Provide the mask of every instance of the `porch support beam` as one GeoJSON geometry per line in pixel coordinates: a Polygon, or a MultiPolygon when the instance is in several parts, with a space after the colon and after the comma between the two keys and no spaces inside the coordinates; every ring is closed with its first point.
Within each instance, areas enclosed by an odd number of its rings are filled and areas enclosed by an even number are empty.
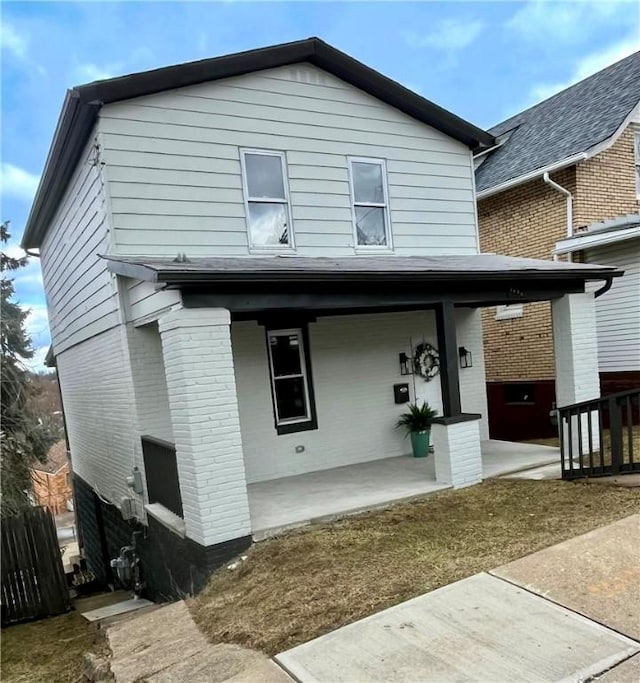
{"type": "Polygon", "coordinates": [[[440,360],[440,376],[443,406],[443,417],[448,418],[458,416],[462,413],[461,406],[458,362],[458,353],[456,335],[456,323],[453,303],[450,299],[438,303],[435,307],[437,337],[440,360]]]}
{"type": "MultiPolygon", "coordinates": [[[[596,325],[596,312],[593,292],[578,294],[570,294],[552,301],[552,322],[556,378],[556,401],[559,408],[595,399],[600,397],[600,388],[596,325]]],[[[576,411],[575,415],[569,417],[562,431],[563,444],[566,453],[571,452],[575,458],[580,453],[588,454],[590,446],[597,450],[600,445],[599,419],[597,411],[593,411],[590,418],[586,411],[580,414],[576,411]]]]}
{"type": "Polygon", "coordinates": [[[277,288],[270,284],[257,283],[250,286],[245,283],[236,285],[221,284],[213,291],[205,286],[182,288],[182,301],[185,308],[226,308],[234,314],[242,314],[248,317],[264,311],[286,310],[304,310],[329,315],[370,310],[416,310],[437,305],[444,297],[460,306],[490,306],[506,304],[546,301],[562,296],[567,292],[584,292],[584,282],[554,282],[535,285],[519,282],[493,283],[488,287],[480,283],[473,285],[464,282],[452,283],[434,283],[421,290],[416,283],[407,283],[399,287],[394,283],[383,283],[373,282],[369,285],[352,288],[349,282],[338,286],[331,283],[318,286],[292,283],[289,288],[283,284],[277,288]]]}
{"type": "Polygon", "coordinates": [[[176,454],[179,483],[187,537],[203,546],[215,545],[249,536],[251,530],[230,331],[230,313],[223,309],[189,310],[178,307],[159,319],[159,323],[176,454]]]}

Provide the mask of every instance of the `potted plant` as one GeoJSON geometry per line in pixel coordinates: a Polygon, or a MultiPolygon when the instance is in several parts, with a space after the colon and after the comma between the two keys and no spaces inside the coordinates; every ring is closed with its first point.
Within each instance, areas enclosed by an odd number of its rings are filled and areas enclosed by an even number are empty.
{"type": "Polygon", "coordinates": [[[408,412],[401,415],[396,425],[396,428],[404,428],[411,439],[412,449],[414,457],[425,457],[428,455],[430,442],[430,430],[433,418],[437,417],[437,411],[432,408],[425,402],[420,405],[413,403],[408,404],[408,412]]]}

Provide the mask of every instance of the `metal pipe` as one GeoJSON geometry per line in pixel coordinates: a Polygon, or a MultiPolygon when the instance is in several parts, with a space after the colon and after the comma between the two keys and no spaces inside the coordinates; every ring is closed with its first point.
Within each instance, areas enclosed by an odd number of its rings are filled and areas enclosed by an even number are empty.
{"type": "Polygon", "coordinates": [[[606,293],[611,287],[613,283],[613,278],[609,277],[606,281],[604,285],[596,291],[594,293],[594,298],[597,298],[602,295],[606,293]]]}
{"type": "MultiPolygon", "coordinates": [[[[565,196],[566,198],[566,218],[567,224],[566,231],[567,237],[571,237],[573,233],[573,229],[572,225],[573,221],[573,197],[570,191],[560,185],[551,179],[548,171],[543,174],[543,181],[548,185],[565,196]]],[[[570,263],[572,259],[571,253],[567,253],[567,259],[570,263]]]]}

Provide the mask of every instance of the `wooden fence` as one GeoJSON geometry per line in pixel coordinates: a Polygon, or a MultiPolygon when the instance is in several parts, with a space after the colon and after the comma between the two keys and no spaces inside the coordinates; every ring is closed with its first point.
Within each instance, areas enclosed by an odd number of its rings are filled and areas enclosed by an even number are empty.
{"type": "Polygon", "coordinates": [[[41,506],[2,519],[1,542],[1,596],[3,625],[60,614],[70,610],[70,598],[53,518],[49,510],[41,506]]]}

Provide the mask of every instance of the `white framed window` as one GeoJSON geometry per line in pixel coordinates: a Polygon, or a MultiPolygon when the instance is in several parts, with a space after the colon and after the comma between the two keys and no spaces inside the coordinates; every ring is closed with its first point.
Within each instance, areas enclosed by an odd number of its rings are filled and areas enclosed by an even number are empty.
{"type": "Polygon", "coordinates": [[[496,320],[503,320],[516,318],[523,317],[523,304],[518,303],[518,304],[505,305],[501,305],[496,307],[496,320]]]}
{"type": "Polygon", "coordinates": [[[250,250],[275,250],[290,249],[294,248],[285,156],[283,152],[246,149],[240,149],[245,210],[250,250]]]}
{"type": "Polygon", "coordinates": [[[386,165],[384,160],[358,157],[349,157],[349,171],[353,222],[355,246],[357,250],[367,250],[392,249],[391,231],[389,212],[386,165]]]}
{"type": "Polygon", "coordinates": [[[317,428],[317,424],[309,359],[307,354],[308,338],[305,327],[291,329],[267,329],[267,340],[271,381],[274,409],[275,425],[279,434],[317,428]]]}
{"type": "Polygon", "coordinates": [[[636,190],[637,198],[640,199],[640,130],[636,130],[634,134],[635,163],[636,185],[636,190]]]}

